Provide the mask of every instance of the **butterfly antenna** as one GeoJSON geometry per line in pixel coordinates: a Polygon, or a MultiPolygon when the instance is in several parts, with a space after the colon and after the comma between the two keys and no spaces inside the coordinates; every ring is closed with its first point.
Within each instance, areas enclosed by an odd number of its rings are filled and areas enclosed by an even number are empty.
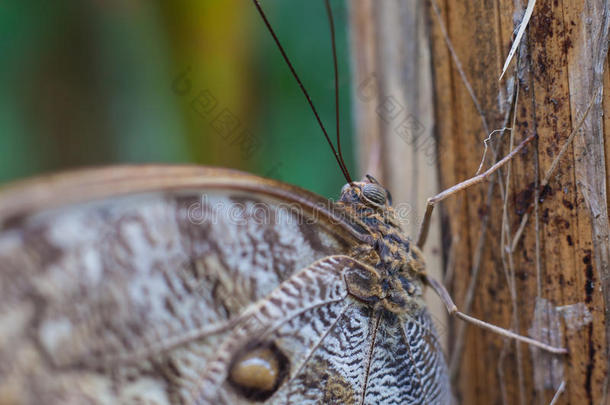
{"type": "MultiPolygon", "coordinates": [[[[334,20],[329,0],[325,0],[325,4],[327,12],[329,23],[331,38],[333,60],[335,92],[335,112],[336,128],[337,150],[341,163],[347,172],[347,167],[344,160],[341,147],[340,136],[340,117],[339,86],[339,78],[336,45],[334,20]]],[[[351,184],[351,179],[349,181],[351,184]]]]}
{"type": "MultiPolygon", "coordinates": [[[[324,136],[328,143],[342,172],[343,175],[348,183],[352,183],[352,180],[346,167],[343,162],[342,156],[338,153],[331,141],[329,136],[310,97],[287,55],[276,34],[266,16],[258,0],[252,0],[259,13],[278,48],[282,56],[289,68],[293,76],[297,82],[302,92],[306,98],[309,104],[311,109],[314,114],[319,125],[323,132],[324,136]]],[[[334,38],[333,40],[333,50],[334,48],[334,38]]],[[[334,27],[332,29],[334,33],[334,27]]]]}

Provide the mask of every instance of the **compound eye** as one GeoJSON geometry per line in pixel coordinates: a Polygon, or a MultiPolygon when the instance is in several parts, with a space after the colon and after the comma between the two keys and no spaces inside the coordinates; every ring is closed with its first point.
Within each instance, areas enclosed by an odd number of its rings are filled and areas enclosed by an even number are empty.
{"type": "Polygon", "coordinates": [[[374,204],[379,205],[384,205],[386,202],[386,191],[380,185],[372,183],[368,183],[362,188],[363,196],[368,200],[374,204]]]}
{"type": "Polygon", "coordinates": [[[341,190],[341,195],[342,195],[348,190],[351,188],[351,185],[348,183],[344,185],[341,190]]]}

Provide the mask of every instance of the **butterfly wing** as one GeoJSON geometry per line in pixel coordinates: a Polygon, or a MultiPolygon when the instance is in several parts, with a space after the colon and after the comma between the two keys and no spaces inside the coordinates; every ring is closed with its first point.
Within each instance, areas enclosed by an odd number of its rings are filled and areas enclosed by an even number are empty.
{"type": "Polygon", "coordinates": [[[228,171],[202,168],[140,167],[96,171],[53,178],[5,191],[0,197],[0,347],[0,396],[10,403],[108,403],[124,402],[169,403],[181,399],[189,368],[179,368],[191,362],[196,370],[207,369],[206,365],[232,333],[242,327],[238,322],[252,304],[262,301],[295,272],[328,255],[346,253],[355,242],[354,236],[323,214],[325,200],[286,185],[228,171]]]}
{"type": "Polygon", "coordinates": [[[426,311],[403,318],[379,313],[348,295],[344,277],[362,265],[346,255],[360,240],[355,232],[327,209],[327,201],[291,186],[225,170],[199,168],[141,167],[105,170],[62,176],[0,193],[0,397],[7,403],[111,403],[285,404],[414,403],[446,404],[449,392],[444,360],[426,311]]]}
{"type": "Polygon", "coordinates": [[[403,318],[389,314],[384,314],[385,319],[379,323],[375,336],[375,342],[372,352],[365,400],[366,404],[402,404],[409,405],[426,404],[445,405],[451,403],[450,390],[447,369],[440,343],[429,315],[426,309],[422,308],[418,314],[410,314],[403,318]]]}
{"type": "Polygon", "coordinates": [[[413,404],[446,405],[451,403],[450,390],[446,365],[438,338],[427,310],[422,307],[417,313],[396,315],[384,310],[376,310],[348,295],[345,280],[365,266],[354,259],[346,256],[332,256],[321,260],[295,274],[275,291],[244,314],[243,323],[228,334],[219,348],[217,357],[202,374],[193,371],[192,390],[184,395],[188,402],[204,405],[221,404],[247,404],[251,400],[258,400],[268,404],[413,404]],[[276,383],[269,389],[261,390],[257,384],[253,387],[247,384],[258,381],[253,373],[236,383],[232,377],[233,371],[253,359],[247,353],[254,353],[257,361],[275,365],[276,383]],[[261,347],[272,348],[265,357],[259,355],[261,347]]]}
{"type": "Polygon", "coordinates": [[[210,363],[201,376],[192,382],[193,389],[186,395],[187,401],[200,404],[236,404],[247,403],[251,400],[263,400],[270,404],[304,403],[350,403],[360,395],[364,381],[363,367],[367,356],[362,350],[369,338],[369,315],[364,306],[348,296],[344,275],[355,270],[359,264],[347,256],[332,256],[321,260],[302,270],[280,285],[275,291],[245,313],[240,327],[234,328],[219,347],[217,357],[210,363]],[[251,359],[250,352],[259,353],[260,347],[273,349],[269,354],[277,369],[277,380],[272,389],[264,390],[248,385],[253,378],[234,378],[235,370],[239,368],[244,358],[251,359]]]}

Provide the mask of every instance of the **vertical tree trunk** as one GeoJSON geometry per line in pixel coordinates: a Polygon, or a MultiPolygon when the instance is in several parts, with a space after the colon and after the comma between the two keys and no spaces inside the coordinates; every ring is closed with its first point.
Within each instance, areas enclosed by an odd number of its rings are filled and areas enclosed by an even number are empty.
{"type": "MultiPolygon", "coordinates": [[[[487,182],[473,187],[450,198],[441,205],[444,266],[452,273],[448,284],[456,304],[478,318],[569,349],[568,356],[551,356],[457,321],[450,321],[448,357],[452,366],[454,394],[461,404],[548,404],[557,395],[556,404],[609,404],[608,385],[610,322],[610,249],[607,186],[610,182],[610,104],[607,54],[610,6],[602,0],[563,1],[537,0],[519,47],[503,78],[498,80],[528,2],[486,1],[413,0],[378,2],[359,0],[350,2],[355,76],[356,115],[363,167],[370,166],[402,200],[410,202],[421,216],[424,200],[436,191],[422,189],[422,183],[432,186],[435,170],[439,170],[440,188],[446,188],[476,174],[485,150],[484,141],[493,130],[509,128],[492,134],[484,163],[485,169],[532,133],[538,137],[487,182]],[[435,149],[433,165],[425,166],[427,147],[416,146],[429,137],[435,149]],[[411,120],[388,119],[397,110],[387,100],[395,98],[411,120]],[[374,93],[366,80],[373,75],[379,90],[374,93]]],[[[428,262],[428,267],[441,269],[441,263],[428,262]]]]}

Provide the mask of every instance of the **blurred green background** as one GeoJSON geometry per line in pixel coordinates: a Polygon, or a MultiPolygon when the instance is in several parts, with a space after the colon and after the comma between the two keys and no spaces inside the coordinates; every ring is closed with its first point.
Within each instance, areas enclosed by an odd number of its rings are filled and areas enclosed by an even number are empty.
{"type": "MultiPolygon", "coordinates": [[[[344,180],[307,104],[251,2],[247,0],[120,1],[116,0],[57,0],[50,2],[27,0],[4,0],[0,5],[0,183],[48,172],[82,167],[124,163],[193,163],[234,168],[296,184],[329,197],[337,197],[344,180]]],[[[329,28],[323,1],[263,0],[262,5],[321,114],[323,121],[334,138],[334,88],[329,28]]],[[[347,34],[347,15],[344,2],[333,0],[341,80],[341,112],[342,144],[349,169],[353,172],[352,131],[347,34]]]]}

